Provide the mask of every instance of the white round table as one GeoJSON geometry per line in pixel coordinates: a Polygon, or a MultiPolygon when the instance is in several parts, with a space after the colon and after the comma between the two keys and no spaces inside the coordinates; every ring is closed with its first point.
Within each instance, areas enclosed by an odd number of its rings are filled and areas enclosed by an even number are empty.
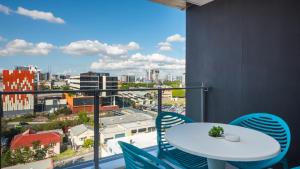
{"type": "Polygon", "coordinates": [[[173,146],[181,150],[189,153],[195,155],[199,156],[206,157],[208,161],[208,165],[209,169],[220,169],[225,168],[225,161],[256,161],[269,159],[276,156],[280,151],[280,145],[276,140],[269,136],[261,132],[254,130],[242,127],[232,125],[216,123],[188,123],[186,124],[179,125],[171,128],[166,131],[166,140],[173,146]],[[214,126],[219,126],[223,127],[224,131],[224,135],[233,135],[241,137],[239,142],[231,142],[222,138],[215,138],[208,135],[209,130],[214,126]]]}

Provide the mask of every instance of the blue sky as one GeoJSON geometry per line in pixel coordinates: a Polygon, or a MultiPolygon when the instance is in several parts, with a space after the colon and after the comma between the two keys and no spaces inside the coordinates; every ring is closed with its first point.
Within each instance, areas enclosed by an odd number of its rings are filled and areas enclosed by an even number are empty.
{"type": "Polygon", "coordinates": [[[185,12],[158,4],[145,0],[91,0],[87,1],[79,0],[74,1],[60,0],[53,0],[49,1],[41,0],[30,1],[10,0],[0,2],[0,69],[11,69],[16,65],[36,65],[42,69],[42,71],[46,71],[50,68],[53,73],[68,73],[75,74],[90,70],[101,72],[110,72],[114,75],[143,73],[147,68],[159,68],[163,73],[173,72],[173,74],[180,74],[184,72],[185,62],[185,12]]]}

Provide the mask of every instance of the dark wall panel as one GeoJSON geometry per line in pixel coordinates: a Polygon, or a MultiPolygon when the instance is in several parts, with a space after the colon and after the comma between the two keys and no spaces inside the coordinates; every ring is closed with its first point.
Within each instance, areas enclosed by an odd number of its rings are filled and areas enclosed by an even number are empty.
{"type": "MultiPolygon", "coordinates": [[[[289,152],[289,157],[292,163],[290,164],[300,164],[300,90],[300,0],[217,0],[201,7],[193,6],[187,9],[187,41],[186,45],[187,53],[186,57],[187,63],[186,78],[187,86],[198,85],[205,81],[212,89],[208,92],[207,105],[207,120],[215,122],[228,122],[244,114],[255,112],[269,112],[278,115],[287,121],[292,131],[292,145],[289,152]]],[[[187,92],[187,112],[189,116],[196,120],[200,120],[200,101],[198,92],[187,92]]]]}

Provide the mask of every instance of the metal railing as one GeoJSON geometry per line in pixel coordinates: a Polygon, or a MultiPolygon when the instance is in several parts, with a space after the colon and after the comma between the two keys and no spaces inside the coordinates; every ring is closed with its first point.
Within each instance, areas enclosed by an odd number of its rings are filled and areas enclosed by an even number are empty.
{"type": "Polygon", "coordinates": [[[157,105],[158,107],[157,112],[158,114],[162,112],[162,95],[164,90],[200,90],[201,94],[200,93],[201,104],[200,102],[201,108],[201,112],[200,110],[201,116],[199,116],[203,119],[205,119],[205,114],[206,106],[205,108],[206,92],[208,91],[208,87],[202,84],[201,86],[180,88],[148,88],[126,89],[118,89],[96,90],[56,90],[34,91],[10,91],[0,92],[0,116],[2,119],[3,115],[3,95],[18,94],[32,94],[36,95],[39,94],[60,93],[88,93],[92,95],[93,95],[94,101],[94,167],[95,169],[99,169],[99,147],[100,135],[99,130],[100,126],[99,125],[100,111],[99,107],[100,103],[100,93],[103,92],[111,92],[115,91],[118,92],[125,91],[123,92],[129,91],[127,92],[134,91],[157,91],[157,105]]]}

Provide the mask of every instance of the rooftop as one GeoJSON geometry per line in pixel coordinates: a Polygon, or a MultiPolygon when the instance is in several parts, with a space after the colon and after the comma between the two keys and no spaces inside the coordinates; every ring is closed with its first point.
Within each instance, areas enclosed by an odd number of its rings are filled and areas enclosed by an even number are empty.
{"type": "Polygon", "coordinates": [[[48,145],[52,143],[57,143],[61,141],[61,137],[59,133],[55,132],[39,133],[33,133],[29,130],[28,130],[24,132],[24,133],[16,135],[11,142],[11,148],[14,149],[26,146],[31,147],[33,142],[38,141],[40,141],[40,144],[43,145],[48,145]]]}
{"type": "Polygon", "coordinates": [[[148,115],[140,113],[135,113],[133,114],[128,114],[120,116],[107,117],[103,118],[100,119],[100,124],[103,124],[104,126],[111,125],[129,123],[140,121],[150,120],[153,119],[150,115],[148,115]]]}
{"type": "Polygon", "coordinates": [[[69,131],[70,129],[70,134],[76,136],[77,136],[83,133],[88,130],[94,131],[93,130],[93,128],[84,124],[80,124],[82,125],[78,125],[70,128],[69,131]]]}

